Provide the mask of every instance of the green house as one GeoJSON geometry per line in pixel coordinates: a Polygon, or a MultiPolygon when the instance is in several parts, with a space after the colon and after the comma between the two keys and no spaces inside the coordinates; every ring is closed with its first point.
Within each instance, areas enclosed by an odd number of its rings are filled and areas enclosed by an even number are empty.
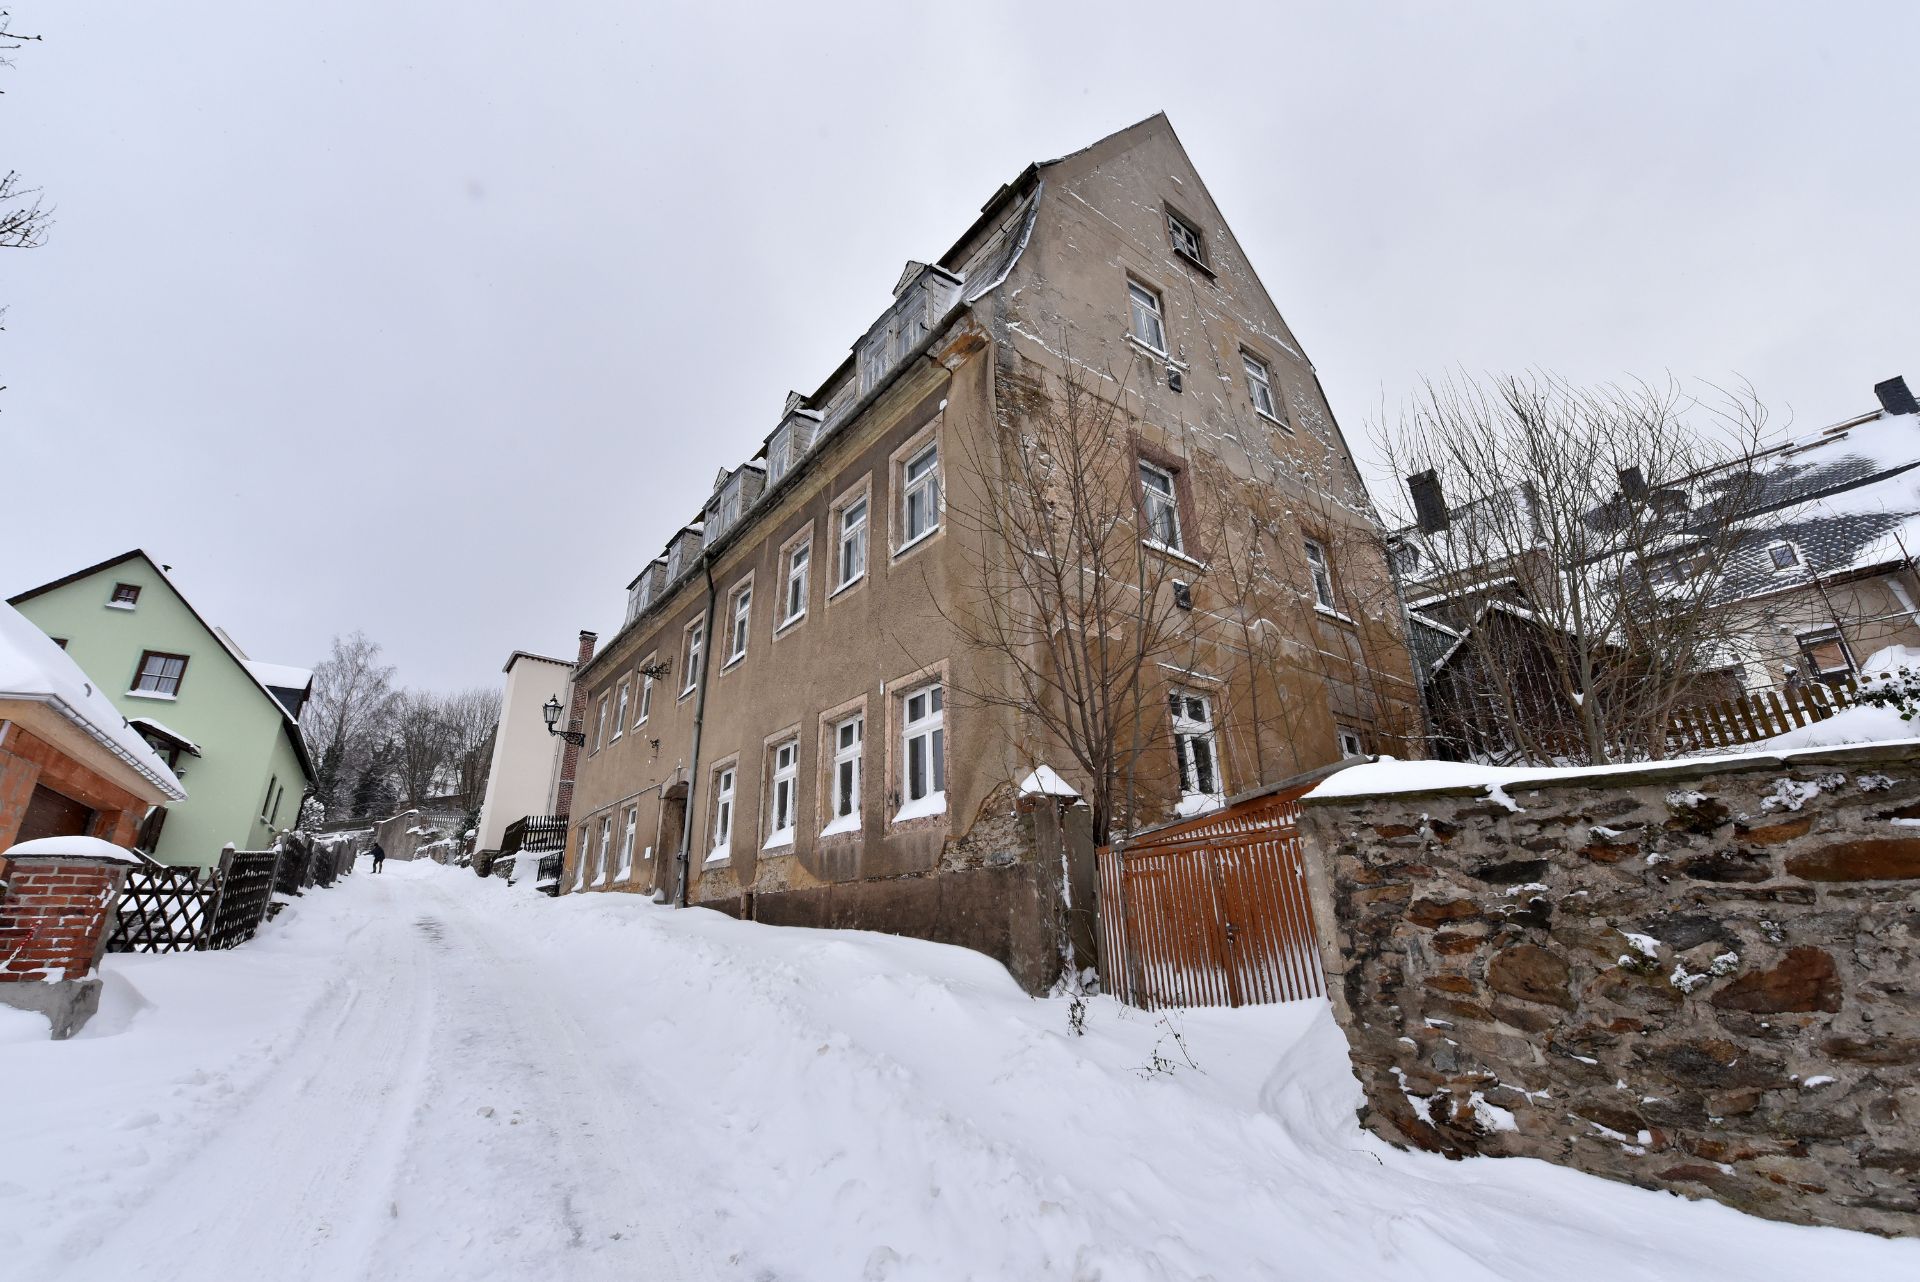
{"type": "Polygon", "coordinates": [[[138,549],[14,596],[10,603],[59,644],[188,785],[189,799],[152,813],[136,844],[164,863],[209,866],[228,842],[240,849],[265,849],[277,832],[293,827],[315,775],[297,720],[312,681],[310,671],[251,661],[222,630],[209,625],[151,557],[138,549]]]}

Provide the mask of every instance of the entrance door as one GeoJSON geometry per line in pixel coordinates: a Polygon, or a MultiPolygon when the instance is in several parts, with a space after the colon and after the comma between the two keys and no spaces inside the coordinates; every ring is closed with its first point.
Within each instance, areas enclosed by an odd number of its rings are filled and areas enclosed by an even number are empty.
{"type": "Polygon", "coordinates": [[[22,842],[53,836],[88,835],[95,819],[94,809],[42,785],[36,786],[27,806],[16,840],[22,842]]]}

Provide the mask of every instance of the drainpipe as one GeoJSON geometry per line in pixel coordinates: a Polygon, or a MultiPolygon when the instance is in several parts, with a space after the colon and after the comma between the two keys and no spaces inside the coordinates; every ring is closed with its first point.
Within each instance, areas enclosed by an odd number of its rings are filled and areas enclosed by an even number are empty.
{"type": "Polygon", "coordinates": [[[683,818],[683,829],[676,858],[677,872],[675,907],[687,907],[690,878],[690,842],[695,823],[697,791],[704,715],[709,684],[710,658],[717,641],[712,629],[717,593],[711,558],[703,554],[702,565],[707,585],[699,680],[694,711],[686,806],[683,818]]]}

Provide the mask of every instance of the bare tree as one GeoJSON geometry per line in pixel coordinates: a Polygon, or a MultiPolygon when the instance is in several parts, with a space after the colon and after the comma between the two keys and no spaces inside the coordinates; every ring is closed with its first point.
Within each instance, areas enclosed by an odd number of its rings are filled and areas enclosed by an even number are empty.
{"type": "MultiPolygon", "coordinates": [[[[19,175],[10,169],[0,176],[0,248],[34,248],[43,245],[52,215],[42,202],[40,189],[24,186],[19,175]]],[[[12,67],[11,54],[28,42],[38,42],[42,37],[14,31],[12,12],[0,9],[0,68],[12,67]]],[[[0,304],[0,320],[4,320],[6,307],[0,304]]]]}
{"type": "Polygon", "coordinates": [[[1767,415],[1750,390],[1719,391],[1707,402],[1670,383],[1586,388],[1547,373],[1429,384],[1393,427],[1380,431],[1377,446],[1395,481],[1408,476],[1423,493],[1404,541],[1394,551],[1415,603],[1458,638],[1434,689],[1451,753],[1596,763],[1663,756],[1667,721],[1674,708],[1725,686],[1749,650],[1754,620],[1728,587],[1748,538],[1739,520],[1765,479],[1759,466],[1767,415]]]}
{"type": "Polygon", "coordinates": [[[465,799],[464,803],[470,810],[479,806],[490,768],[494,733],[500,717],[501,692],[493,689],[474,687],[441,696],[441,715],[447,731],[447,763],[449,791],[465,799]]]}
{"type": "Polygon", "coordinates": [[[302,722],[309,744],[317,749],[319,760],[316,793],[330,810],[346,802],[347,780],[356,778],[365,767],[375,744],[387,738],[387,724],[396,695],[392,686],[393,667],[380,663],[381,647],[358,631],[345,638],[334,637],[329,655],[315,670],[312,694],[303,711],[302,722]]]}

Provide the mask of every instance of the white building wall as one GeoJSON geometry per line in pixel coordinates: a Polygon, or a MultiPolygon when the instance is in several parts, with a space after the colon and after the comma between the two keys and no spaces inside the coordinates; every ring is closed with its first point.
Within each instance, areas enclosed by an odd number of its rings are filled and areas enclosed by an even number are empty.
{"type": "Polygon", "coordinates": [[[563,708],[569,706],[572,666],[565,662],[519,653],[507,665],[501,715],[474,848],[477,852],[499,850],[507,825],[527,815],[551,814],[560,771],[564,739],[548,732],[541,709],[549,698],[559,698],[563,708]]]}

